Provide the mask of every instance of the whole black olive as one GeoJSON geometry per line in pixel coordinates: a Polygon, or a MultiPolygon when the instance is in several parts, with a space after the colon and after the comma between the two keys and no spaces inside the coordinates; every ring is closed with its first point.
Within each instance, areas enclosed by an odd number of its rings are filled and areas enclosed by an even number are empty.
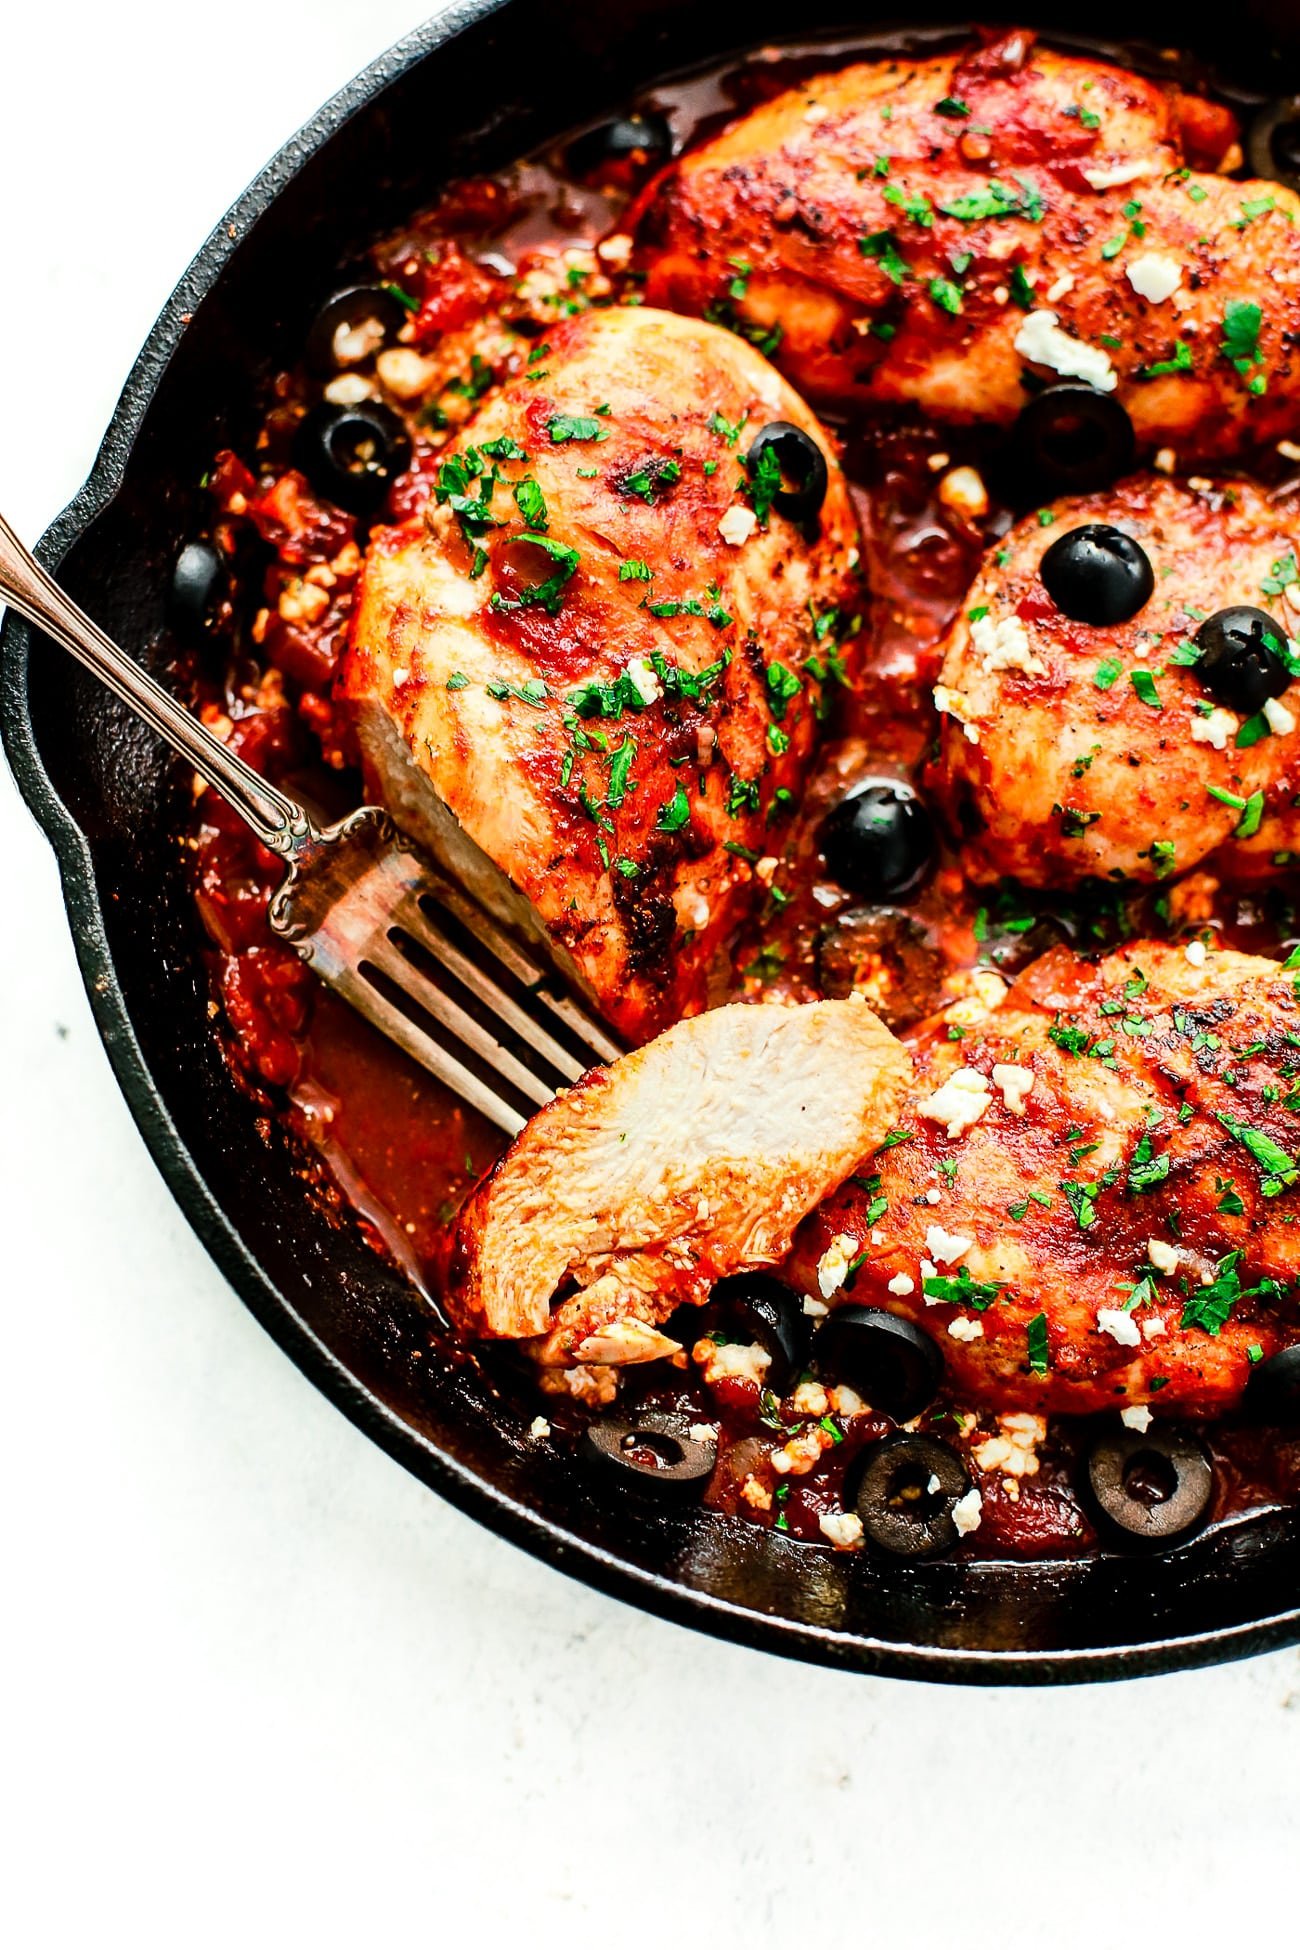
{"type": "Polygon", "coordinates": [[[1094,1445],[1087,1459],[1088,1483],[1099,1512],[1106,1522],[1130,1540],[1155,1546],[1177,1543],[1197,1525],[1205,1513],[1213,1493],[1214,1477],[1209,1457],[1200,1442],[1187,1432],[1170,1428],[1153,1428],[1144,1433],[1127,1429],[1105,1434],[1094,1445]]]}
{"type": "Polygon", "coordinates": [[[829,486],[829,469],[824,454],[815,440],[801,428],[789,422],[777,421],[765,425],[756,436],[746,456],[746,467],[752,481],[757,480],[762,456],[769,452],[779,465],[782,485],[771,494],[771,506],[794,522],[809,522],[817,515],[824,501],[829,486]]]}
{"type": "Polygon", "coordinates": [[[227,592],[229,578],[222,558],[209,543],[195,542],[187,544],[181,551],[174,567],[169,596],[169,617],[177,636],[189,644],[199,642],[209,627],[227,592]]]}
{"type": "Polygon", "coordinates": [[[1047,549],[1040,564],[1041,581],[1060,610],[1074,620],[1099,626],[1123,623],[1139,613],[1154,590],[1154,572],[1145,551],[1130,537],[1109,524],[1089,523],[1066,532],[1047,549]]]}
{"type": "Polygon", "coordinates": [[[367,400],[347,407],[324,403],[305,416],[296,435],[295,454],[304,472],[321,495],[356,514],[373,514],[410,460],[410,438],[399,416],[380,402],[367,400]]]}
{"type": "Polygon", "coordinates": [[[1294,95],[1267,103],[1256,115],[1247,135],[1247,150],[1252,175],[1280,182],[1300,191],[1300,96],[1294,95]]]}
{"type": "Polygon", "coordinates": [[[1242,605],[1219,610],[1200,624],[1193,639],[1200,653],[1195,669],[1206,690],[1221,703],[1246,714],[1258,712],[1269,698],[1280,696],[1293,681],[1286,654],[1285,632],[1273,618],[1258,608],[1242,605]]]}
{"type": "Polygon", "coordinates": [[[325,375],[360,362],[397,334],[409,312],[392,289],[382,285],[348,287],[334,294],[320,310],[308,333],[305,345],[306,360],[314,372],[325,375]]]}
{"type": "Polygon", "coordinates": [[[756,1340],[771,1355],[766,1381],[778,1394],[785,1392],[807,1363],[812,1325],[803,1309],[801,1296],[774,1276],[755,1271],[730,1276],[717,1283],[710,1294],[709,1309],[717,1308],[719,1320],[756,1340]]]}
{"type": "Polygon", "coordinates": [[[1028,480],[1040,494],[1091,492],[1107,485],[1131,469],[1136,448],[1129,414],[1116,398],[1081,380],[1064,380],[1045,387],[1021,411],[1013,434],[1012,447],[1018,485],[1028,480]]]}
{"type": "Polygon", "coordinates": [[[1260,1363],[1251,1370],[1246,1395],[1247,1405],[1262,1415],[1284,1421],[1293,1421],[1300,1417],[1300,1344],[1282,1350],[1260,1363]]]}
{"type": "Polygon", "coordinates": [[[705,1443],[688,1434],[681,1418],[642,1410],[632,1415],[612,1413],[592,1422],[584,1432],[579,1450],[587,1463],[619,1475],[625,1485],[648,1494],[684,1500],[701,1493],[716,1463],[716,1443],[705,1443]]]}
{"type": "Polygon", "coordinates": [[[567,167],[575,176],[586,177],[608,166],[629,165],[638,168],[658,168],[671,158],[673,143],[671,128],[664,117],[651,111],[612,119],[583,132],[569,144],[566,154],[567,167]]]}
{"type": "Polygon", "coordinates": [[[855,1509],[871,1542],[896,1556],[917,1557],[931,1555],[954,1547],[960,1534],[953,1510],[972,1488],[963,1461],[950,1446],[925,1434],[901,1432],[886,1437],[869,1451],[854,1494],[855,1509]]]}
{"type": "Polygon", "coordinates": [[[862,782],[824,817],[818,839],[830,874],[841,885],[862,896],[879,901],[896,898],[916,889],[930,865],[934,847],[933,827],[926,808],[909,785],[897,779],[875,778],[862,782]]]}
{"type": "Polygon", "coordinates": [[[933,1339],[918,1326],[888,1311],[847,1304],[830,1313],[817,1332],[813,1352],[821,1378],[846,1382],[863,1396],[870,1407],[881,1410],[899,1422],[912,1419],[933,1401],[944,1372],[943,1358],[933,1339]]]}

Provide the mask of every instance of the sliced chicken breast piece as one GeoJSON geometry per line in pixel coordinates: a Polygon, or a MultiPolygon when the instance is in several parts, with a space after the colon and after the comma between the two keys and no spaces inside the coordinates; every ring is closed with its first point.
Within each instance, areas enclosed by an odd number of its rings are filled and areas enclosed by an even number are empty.
{"type": "Polygon", "coordinates": [[[458,1326],[471,1336],[525,1339],[543,1364],[616,1364],[647,1360],[677,1349],[659,1327],[680,1304],[701,1300],[718,1279],[739,1269],[776,1264],[786,1255],[797,1224],[889,1130],[910,1075],[910,1057],[861,1001],[732,1005],[678,1024],[641,1049],[588,1076],[534,1116],[462,1212],[447,1301],[458,1326]]]}
{"type": "Polygon", "coordinates": [[[557,325],[525,374],[500,388],[440,456],[424,515],[374,534],[361,580],[340,690],[353,709],[371,782],[400,823],[506,919],[539,932],[632,1042],[705,1005],[710,963],[760,886],[756,863],[776,852],[815,743],[819,721],[855,650],[838,642],[861,606],[855,519],[832,439],[759,353],[732,334],[698,321],[630,308],[592,311],[557,325]],[[749,474],[743,461],[762,427],[789,422],[809,464],[827,467],[826,495],[812,519],[781,512],[791,483],[749,474]]]}

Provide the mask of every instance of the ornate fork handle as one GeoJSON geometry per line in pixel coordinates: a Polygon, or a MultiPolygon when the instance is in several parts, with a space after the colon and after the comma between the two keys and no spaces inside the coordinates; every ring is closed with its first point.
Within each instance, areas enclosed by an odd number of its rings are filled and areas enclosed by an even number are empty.
{"type": "Polygon", "coordinates": [[[202,726],[191,713],[88,618],[42,568],[0,514],[0,597],[77,658],[222,794],[267,848],[292,862],[301,851],[319,837],[305,810],[290,796],[270,784],[202,726]]]}

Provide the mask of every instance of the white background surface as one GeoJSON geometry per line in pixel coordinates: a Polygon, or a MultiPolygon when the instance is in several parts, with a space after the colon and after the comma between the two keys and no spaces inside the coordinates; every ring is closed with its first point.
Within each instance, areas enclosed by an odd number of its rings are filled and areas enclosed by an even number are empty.
{"type": "MultiPolygon", "coordinates": [[[[74,966],[51,855],[0,771],[6,953],[0,959],[0,1191],[5,1225],[2,1447],[4,1737],[0,1933],[17,1950],[129,1940],[136,1950],[415,1940],[592,1944],[602,1939],[757,1945],[838,1941],[987,1944],[1003,1936],[1070,1946],[1149,1937],[1206,1942],[1278,1889],[1293,1934],[1300,1665],[1294,1652],[1207,1673],[1055,1693],[969,1692],[842,1677],[715,1643],[593,1595],[491,1537],[423,1491],[317,1395],[244,1312],[175,1210],[114,1087],[74,966]]],[[[232,0],[202,11],[163,0],[75,1],[6,11],[0,125],[0,507],[33,539],[82,481],[135,351],[192,251],[257,168],[320,101],[412,23],[415,0],[232,0]]]]}

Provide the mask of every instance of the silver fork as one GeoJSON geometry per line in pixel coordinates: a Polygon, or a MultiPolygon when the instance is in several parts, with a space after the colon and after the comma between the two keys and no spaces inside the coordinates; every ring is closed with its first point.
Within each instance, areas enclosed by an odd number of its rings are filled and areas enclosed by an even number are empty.
{"type": "Polygon", "coordinates": [[[504,1131],[516,1134],[530,1113],[595,1064],[618,1057],[621,1047],[569,991],[557,970],[526,950],[456,882],[435,869],[378,807],[364,806],[333,825],[319,829],[301,804],[254,772],[83,613],[40,566],[0,515],[0,597],[92,671],[221,794],[267,848],[286,862],[286,874],[269,907],[270,926],[329,986],[398,1046],[504,1131]]]}

